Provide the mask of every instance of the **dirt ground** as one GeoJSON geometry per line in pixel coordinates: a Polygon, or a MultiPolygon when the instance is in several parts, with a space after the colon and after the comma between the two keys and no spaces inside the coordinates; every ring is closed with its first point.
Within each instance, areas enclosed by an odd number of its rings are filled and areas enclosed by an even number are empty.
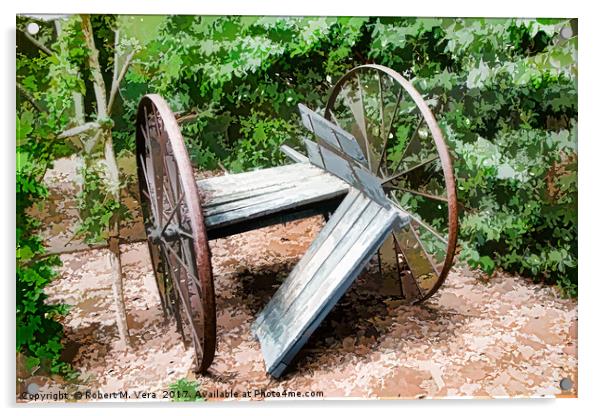
{"type": "MultiPolygon", "coordinates": [[[[577,305],[575,300],[562,299],[554,288],[536,284],[522,277],[498,273],[488,280],[476,271],[460,266],[453,269],[444,285],[436,295],[419,306],[406,306],[390,289],[391,285],[369,270],[360,276],[300,352],[296,361],[282,378],[277,380],[266,374],[259,344],[251,335],[250,327],[255,317],[303,254],[323,224],[321,218],[312,218],[212,241],[211,246],[217,306],[217,353],[209,374],[201,376],[193,373],[193,346],[184,345],[173,320],[164,320],[145,242],[122,244],[126,302],[132,345],[125,349],[119,341],[115,322],[107,251],[103,248],[61,255],[60,277],[48,287],[50,301],[73,305],[65,320],[65,357],[80,374],[79,383],[66,385],[59,380],[35,376],[19,382],[20,390],[35,382],[42,392],[70,391],[115,392],[155,392],[159,401],[170,384],[182,378],[198,381],[201,391],[208,395],[251,393],[251,399],[268,399],[286,391],[328,398],[354,397],[360,398],[509,397],[574,397],[577,393],[577,305]],[[571,379],[572,388],[561,391],[560,382],[565,378],[571,379]]],[[[67,217],[65,205],[54,203],[55,211],[45,229],[52,246],[50,229],[54,227],[62,237],[73,226],[63,223],[67,217]]],[[[71,191],[65,177],[56,174],[48,181],[63,197],[71,191]]]]}

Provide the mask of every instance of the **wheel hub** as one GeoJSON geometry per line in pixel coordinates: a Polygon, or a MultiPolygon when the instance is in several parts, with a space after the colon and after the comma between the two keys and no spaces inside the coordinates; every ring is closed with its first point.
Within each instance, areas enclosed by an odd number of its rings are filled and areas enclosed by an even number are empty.
{"type": "Polygon", "coordinates": [[[147,234],[150,241],[154,244],[159,244],[163,241],[170,242],[177,241],[182,234],[178,227],[170,224],[165,228],[152,226],[147,229],[147,234]]]}

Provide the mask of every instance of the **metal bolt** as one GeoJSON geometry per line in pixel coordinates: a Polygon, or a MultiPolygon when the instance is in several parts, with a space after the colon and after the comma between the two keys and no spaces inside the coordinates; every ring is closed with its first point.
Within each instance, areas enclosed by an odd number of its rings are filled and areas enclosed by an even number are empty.
{"type": "Polygon", "coordinates": [[[34,22],[32,22],[27,25],[27,32],[32,35],[36,35],[39,32],[40,28],[38,24],[34,22]]]}
{"type": "Polygon", "coordinates": [[[561,390],[566,391],[571,390],[573,386],[573,383],[571,379],[567,377],[564,377],[560,382],[560,386],[561,390]]]}
{"type": "Polygon", "coordinates": [[[561,29],[560,34],[561,37],[566,40],[570,39],[573,35],[573,32],[571,27],[570,26],[566,26],[561,29]]]}
{"type": "Polygon", "coordinates": [[[39,391],[39,387],[36,383],[32,383],[27,386],[27,392],[32,395],[37,394],[39,391]]]}

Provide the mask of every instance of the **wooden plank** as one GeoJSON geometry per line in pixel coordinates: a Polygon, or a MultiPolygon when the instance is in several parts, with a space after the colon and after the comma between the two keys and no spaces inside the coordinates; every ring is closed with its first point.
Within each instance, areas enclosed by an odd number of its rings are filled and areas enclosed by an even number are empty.
{"type": "Polygon", "coordinates": [[[205,223],[208,228],[228,225],[242,221],[247,221],[282,210],[297,207],[302,208],[303,205],[309,204],[319,201],[337,197],[344,194],[348,191],[348,185],[329,175],[299,182],[296,186],[245,200],[237,201],[230,204],[225,204],[216,209],[210,208],[205,217],[205,223]]]}
{"type": "Polygon", "coordinates": [[[383,190],[380,179],[370,172],[362,167],[355,165],[353,168],[356,177],[357,177],[361,187],[361,190],[365,193],[372,199],[384,206],[388,206],[390,203],[383,190]]]}
{"type": "MultiPolygon", "coordinates": [[[[369,234],[369,240],[354,245],[343,262],[354,261],[348,268],[338,267],[324,280],[325,284],[320,287],[315,294],[311,304],[297,317],[291,311],[292,323],[300,323],[296,326],[290,325],[274,344],[277,348],[274,352],[272,365],[266,360],[266,367],[273,369],[271,373],[276,377],[280,376],[285,368],[290,364],[298,352],[338,301],[348,289],[384,240],[388,231],[388,226],[384,224],[379,224],[387,230],[376,234],[369,234]],[[318,297],[321,291],[327,296],[318,297]]],[[[370,230],[377,232],[378,224],[374,223],[370,230]]]]}
{"type": "MultiPolygon", "coordinates": [[[[300,273],[314,256],[316,252],[321,246],[324,241],[331,235],[332,231],[342,219],[346,216],[348,208],[354,203],[361,194],[358,190],[351,188],[348,194],[342,202],[318,235],[311,244],[306,253],[295,267],[286,280],[282,283],[281,287],[283,291],[289,291],[291,286],[295,285],[300,273]]],[[[254,324],[256,326],[260,325],[264,319],[270,315],[266,313],[260,313],[254,324]]],[[[276,308],[274,304],[274,308],[265,306],[266,312],[269,308],[273,313],[276,308]]],[[[268,304],[275,302],[273,297],[268,304]]]]}
{"type": "MultiPolygon", "coordinates": [[[[411,268],[409,272],[406,270],[401,276],[401,285],[402,293],[405,299],[410,301],[418,298],[422,296],[423,294],[415,279],[412,277],[411,268]]],[[[403,224],[396,224],[393,231],[394,238],[396,246],[400,244],[397,240],[403,231],[403,227],[408,227],[410,221],[403,224]]],[[[404,214],[409,221],[409,217],[409,216],[404,212],[404,214]]]]}
{"type": "Polygon", "coordinates": [[[224,198],[222,203],[218,204],[211,203],[203,206],[203,212],[205,217],[209,217],[232,211],[261,203],[267,203],[274,199],[291,193],[290,190],[297,187],[291,183],[285,183],[272,186],[265,188],[260,188],[246,193],[248,197],[240,197],[241,192],[234,193],[235,198],[224,198]]]}
{"type": "Polygon", "coordinates": [[[303,179],[324,174],[324,171],[310,164],[297,163],[288,165],[236,174],[220,176],[201,180],[197,182],[198,188],[209,198],[231,194],[238,191],[256,189],[271,185],[303,179]]]}
{"type": "Polygon", "coordinates": [[[311,178],[295,184],[291,183],[284,185],[261,190],[250,193],[251,196],[246,198],[230,200],[222,204],[203,207],[203,211],[206,219],[219,215],[253,206],[259,204],[265,204],[267,209],[271,204],[284,204],[284,201],[279,201],[280,197],[292,203],[304,204],[304,198],[311,198],[315,196],[328,195],[342,189],[344,185],[330,175],[311,178]]]}
{"type": "Polygon", "coordinates": [[[310,163],[320,168],[324,169],[324,161],[321,154],[320,147],[314,142],[308,139],[304,139],[304,143],[306,147],[307,152],[310,163]]]}
{"type": "MultiPolygon", "coordinates": [[[[285,293],[290,297],[297,296],[301,291],[307,282],[306,275],[316,270],[321,264],[328,254],[328,250],[322,250],[325,246],[330,247],[334,247],[341,238],[340,232],[334,233],[335,229],[344,227],[347,224],[351,224],[358,219],[369,202],[360,192],[352,188],[341,204],[310,246],[308,250],[281,286],[277,293],[285,293]]],[[[278,297],[274,296],[269,302],[262,312],[258,316],[255,322],[255,326],[261,325],[264,321],[281,316],[288,305],[280,300],[278,297]]]]}
{"type": "Polygon", "coordinates": [[[308,157],[302,154],[296,150],[286,145],[282,145],[281,147],[280,145],[280,150],[290,159],[294,162],[299,163],[309,163],[309,161],[308,157]]]}
{"type": "Polygon", "coordinates": [[[298,206],[281,209],[267,214],[260,215],[248,221],[242,220],[238,222],[225,225],[220,225],[216,227],[207,228],[207,236],[210,240],[222,238],[278,224],[284,224],[301,219],[317,216],[326,216],[335,211],[346,195],[344,194],[334,197],[305,204],[298,206]]]}
{"type": "Polygon", "coordinates": [[[382,243],[391,230],[394,223],[400,219],[398,210],[385,208],[363,196],[355,197],[350,193],[332,217],[343,217],[328,232],[328,238],[318,237],[321,241],[314,250],[310,250],[306,256],[317,259],[312,268],[306,266],[301,268],[299,279],[306,282],[301,291],[291,289],[294,287],[283,284],[274,297],[261,313],[257,321],[253,326],[254,332],[260,341],[268,372],[277,377],[282,373],[290,361],[360,272],[382,243]],[[363,211],[360,217],[350,221],[344,219],[358,209],[363,211]],[[337,243],[333,248],[331,235],[338,237],[337,243]],[[273,314],[269,313],[272,308],[277,309],[279,313],[273,314]]]}
{"type": "Polygon", "coordinates": [[[328,238],[323,241],[319,248],[305,267],[299,270],[298,284],[280,292],[281,298],[276,298],[274,310],[266,320],[266,324],[272,334],[284,331],[286,322],[283,323],[283,317],[294,313],[298,306],[305,309],[315,295],[315,287],[321,283],[321,278],[328,275],[340,262],[361,234],[378,213],[381,207],[362,195],[348,210],[342,221],[338,224],[328,238]]]}
{"type": "Polygon", "coordinates": [[[390,276],[392,276],[399,279],[399,263],[398,254],[396,250],[393,234],[389,234],[389,235],[379,250],[378,257],[379,255],[379,265],[380,271],[385,279],[390,276]]]}
{"type": "Polygon", "coordinates": [[[328,148],[319,145],[324,162],[324,169],[345,181],[357,189],[361,189],[361,184],[355,174],[350,163],[328,148]]]}
{"type": "Polygon", "coordinates": [[[421,293],[428,292],[437,282],[439,274],[431,258],[422,245],[411,225],[409,223],[408,226],[394,230],[395,236],[404,255],[405,260],[411,271],[415,281],[421,293]]]}
{"type": "Polygon", "coordinates": [[[304,127],[312,132],[329,147],[336,149],[345,153],[366,167],[367,161],[355,137],[350,133],[333,123],[327,120],[323,117],[302,104],[298,105],[304,127]]]}
{"type": "Polygon", "coordinates": [[[274,301],[265,320],[272,333],[282,321],[282,317],[286,315],[301,296],[308,290],[313,293],[312,287],[328,267],[333,264],[337,264],[353,244],[361,231],[365,228],[378,212],[380,205],[372,204],[370,200],[362,195],[347,209],[342,219],[325,239],[321,243],[315,253],[309,254],[311,258],[304,266],[297,269],[297,282],[276,293],[273,299],[274,301]]]}
{"type": "Polygon", "coordinates": [[[305,143],[308,151],[310,163],[322,167],[329,172],[348,183],[353,187],[362,191],[372,199],[384,206],[389,206],[390,203],[383,190],[380,179],[373,174],[364,167],[342,152],[338,152],[334,149],[316,144],[309,140],[305,139],[305,143]]]}
{"type": "Polygon", "coordinates": [[[238,201],[263,195],[294,187],[294,184],[287,182],[274,184],[269,184],[251,189],[245,188],[241,189],[235,188],[233,192],[227,194],[217,195],[214,194],[207,198],[207,202],[203,203],[203,208],[206,209],[238,201]]]}

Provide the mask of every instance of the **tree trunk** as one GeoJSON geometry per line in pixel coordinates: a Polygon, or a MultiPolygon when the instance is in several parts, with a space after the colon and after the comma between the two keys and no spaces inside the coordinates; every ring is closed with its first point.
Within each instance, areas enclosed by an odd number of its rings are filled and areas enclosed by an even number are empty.
{"type": "MultiPolygon", "coordinates": [[[[89,15],[81,14],[82,30],[89,50],[88,61],[94,84],[94,89],[97,105],[97,115],[100,126],[100,136],[104,143],[104,160],[106,164],[110,191],[115,201],[120,202],[120,185],[118,168],[113,148],[112,135],[110,129],[104,122],[108,115],[106,89],[98,58],[99,54],[94,42],[92,27],[89,15]]],[[[115,213],[109,222],[109,257],[113,278],[112,286],[116,310],[116,321],[120,337],[125,346],[129,346],[129,333],[123,291],[123,274],[121,264],[119,242],[119,231],[120,221],[119,214],[115,213]]]]}
{"type": "Polygon", "coordinates": [[[113,278],[112,283],[112,290],[115,302],[116,310],[116,322],[120,338],[125,347],[129,346],[129,332],[123,292],[123,274],[120,256],[119,241],[119,237],[109,236],[109,261],[113,278]]]}

